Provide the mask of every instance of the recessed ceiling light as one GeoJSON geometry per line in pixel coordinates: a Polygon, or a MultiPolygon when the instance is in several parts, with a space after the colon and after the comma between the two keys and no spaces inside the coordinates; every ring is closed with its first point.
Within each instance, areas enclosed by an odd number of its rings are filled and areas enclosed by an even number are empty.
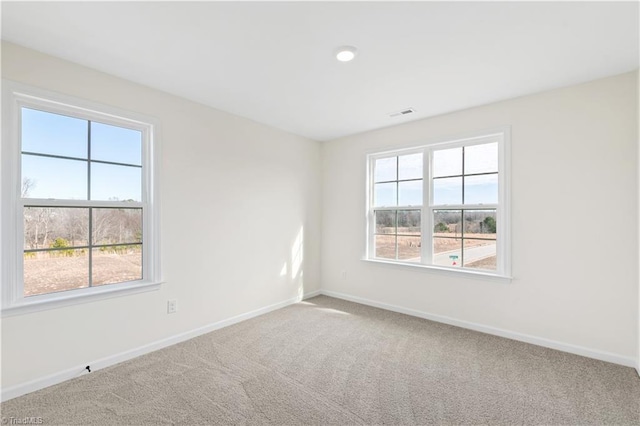
{"type": "Polygon", "coordinates": [[[336,50],[336,59],[339,61],[344,62],[348,62],[354,59],[357,53],[357,48],[353,46],[342,46],[337,49],[336,50]]]}

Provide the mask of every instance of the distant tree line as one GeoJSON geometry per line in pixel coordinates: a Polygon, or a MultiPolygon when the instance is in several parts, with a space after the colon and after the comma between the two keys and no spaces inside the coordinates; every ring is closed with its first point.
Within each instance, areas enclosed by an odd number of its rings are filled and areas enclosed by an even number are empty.
{"type": "MultiPolygon", "coordinates": [[[[376,227],[379,232],[392,229],[396,227],[412,231],[420,231],[421,215],[420,210],[386,210],[376,212],[376,227]]],[[[479,211],[469,210],[464,212],[464,232],[478,234],[495,234],[497,227],[495,216],[495,211],[479,211]]],[[[461,224],[463,213],[461,210],[436,211],[434,218],[434,232],[441,233],[461,233],[461,224]]]]}
{"type": "MultiPolygon", "coordinates": [[[[120,244],[142,242],[142,210],[129,208],[97,208],[75,207],[24,207],[24,235],[25,249],[58,249],[61,255],[73,255],[73,247],[87,246],[89,242],[89,231],[92,237],[92,245],[120,244]],[[89,228],[89,214],[92,214],[92,220],[91,231],[89,228]]],[[[22,194],[25,198],[29,191],[35,184],[26,178],[22,187],[22,194]]],[[[118,247],[110,248],[117,251],[118,247]]]]}
{"type": "Polygon", "coordinates": [[[421,224],[421,215],[420,210],[401,210],[395,211],[376,211],[376,226],[378,229],[387,228],[395,228],[396,224],[398,228],[402,228],[407,232],[419,232],[421,224]]]}
{"type": "Polygon", "coordinates": [[[478,234],[495,234],[497,229],[497,225],[495,217],[495,211],[477,211],[469,210],[464,212],[459,211],[437,211],[435,214],[434,232],[441,233],[449,232],[456,233],[461,233],[461,222],[464,213],[464,232],[478,234]]]}

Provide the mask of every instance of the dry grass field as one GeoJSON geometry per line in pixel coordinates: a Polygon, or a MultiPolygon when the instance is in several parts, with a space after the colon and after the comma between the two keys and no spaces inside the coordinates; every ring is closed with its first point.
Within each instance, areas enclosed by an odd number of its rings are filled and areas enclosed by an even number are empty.
{"type": "MultiPolygon", "coordinates": [[[[398,236],[398,260],[407,260],[419,262],[421,254],[420,239],[420,232],[409,232],[407,229],[399,228],[398,233],[405,234],[409,236],[398,236]]],[[[452,233],[434,233],[434,254],[442,253],[461,249],[462,242],[461,238],[455,238],[452,233]]],[[[395,259],[395,235],[375,235],[376,256],[380,258],[395,259]]],[[[495,240],[488,239],[490,238],[496,239],[496,234],[476,234],[466,233],[464,242],[465,248],[469,248],[495,244],[495,240]]],[[[465,262],[465,267],[494,270],[496,269],[496,256],[492,256],[472,262],[465,262]]]]}
{"type": "MultiPolygon", "coordinates": [[[[434,252],[439,253],[452,250],[460,249],[461,239],[456,237],[450,233],[434,233],[434,252]],[[439,237],[447,237],[445,238],[437,238],[439,237]]],[[[467,248],[491,244],[495,244],[496,234],[477,234],[465,233],[465,247],[467,248]],[[480,239],[472,239],[474,238],[482,238],[480,239]],[[487,239],[494,239],[492,240],[485,240],[487,239]]]]}
{"type": "Polygon", "coordinates": [[[497,269],[497,256],[492,256],[474,262],[466,263],[464,266],[478,269],[495,270],[497,269]]]}
{"type": "MultiPolygon", "coordinates": [[[[28,296],[83,288],[88,286],[89,260],[87,254],[77,250],[69,250],[71,256],[53,256],[45,252],[24,256],[24,295],[28,296]]],[[[140,250],[130,250],[122,254],[100,252],[100,250],[93,250],[93,286],[137,280],[142,278],[142,257],[140,250]]],[[[421,254],[420,231],[410,228],[399,228],[398,232],[406,235],[398,235],[398,260],[420,261],[421,254]]],[[[452,238],[452,233],[434,233],[434,254],[460,250],[462,242],[460,238],[452,238]]],[[[376,235],[376,256],[381,258],[396,259],[395,247],[396,237],[392,235],[376,235]]],[[[496,234],[465,234],[465,248],[496,244],[493,240],[470,239],[475,237],[488,238],[495,238],[496,234]]],[[[496,255],[465,264],[466,267],[496,270],[496,255]]]]}
{"type": "MultiPolygon", "coordinates": [[[[420,228],[408,228],[398,227],[398,233],[403,235],[398,235],[398,258],[402,260],[419,259],[421,250],[420,243],[420,228]]],[[[376,257],[395,259],[395,235],[375,235],[376,257]]],[[[378,228],[377,232],[390,233],[395,232],[395,228],[378,228]]]]}
{"type": "MultiPolygon", "coordinates": [[[[88,283],[89,263],[88,255],[75,250],[72,256],[52,256],[48,253],[38,253],[34,256],[24,256],[24,296],[31,296],[46,293],[63,291],[87,287],[88,283]]],[[[123,254],[105,253],[95,250],[93,256],[93,286],[136,280],[142,279],[142,259],[140,251],[132,250],[123,254]]]]}

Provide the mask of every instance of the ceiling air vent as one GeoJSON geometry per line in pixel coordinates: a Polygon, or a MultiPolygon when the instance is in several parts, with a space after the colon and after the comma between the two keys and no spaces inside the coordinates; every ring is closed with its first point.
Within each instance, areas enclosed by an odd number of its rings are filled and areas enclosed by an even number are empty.
{"type": "Polygon", "coordinates": [[[407,115],[415,112],[416,111],[412,108],[407,108],[405,109],[397,112],[391,113],[388,115],[393,118],[395,117],[407,115]]]}

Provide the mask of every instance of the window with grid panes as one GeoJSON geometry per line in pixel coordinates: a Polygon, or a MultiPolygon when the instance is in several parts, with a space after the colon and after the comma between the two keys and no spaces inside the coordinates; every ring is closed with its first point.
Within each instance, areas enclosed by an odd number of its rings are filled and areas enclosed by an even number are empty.
{"type": "Polygon", "coordinates": [[[500,275],[506,275],[508,270],[506,188],[505,133],[488,135],[396,151],[369,155],[369,228],[368,258],[370,259],[500,275]]]}
{"type": "Polygon", "coordinates": [[[7,122],[16,125],[10,137],[14,149],[5,159],[14,161],[12,180],[17,187],[3,191],[4,196],[13,192],[17,211],[14,220],[15,244],[7,244],[10,254],[16,254],[15,263],[3,264],[11,272],[11,283],[6,282],[4,308],[95,292],[110,288],[116,289],[154,283],[158,279],[156,238],[152,166],[154,135],[152,124],[59,101],[54,94],[49,97],[34,97],[28,87],[8,94],[12,115],[7,122]]]}

